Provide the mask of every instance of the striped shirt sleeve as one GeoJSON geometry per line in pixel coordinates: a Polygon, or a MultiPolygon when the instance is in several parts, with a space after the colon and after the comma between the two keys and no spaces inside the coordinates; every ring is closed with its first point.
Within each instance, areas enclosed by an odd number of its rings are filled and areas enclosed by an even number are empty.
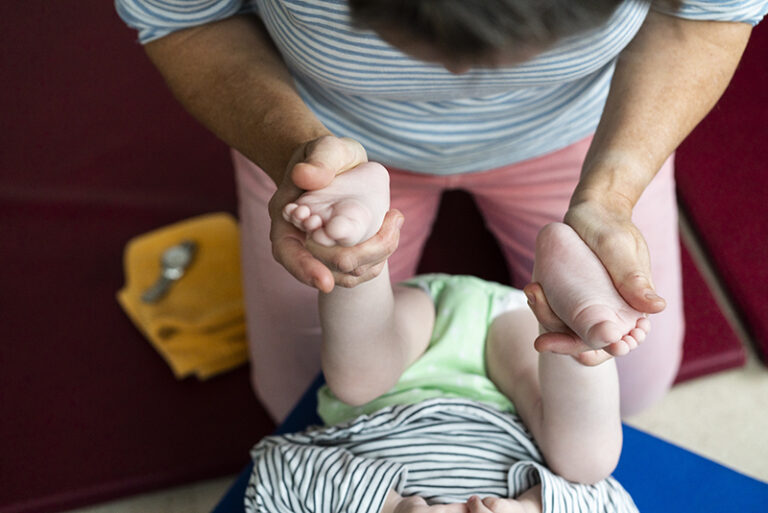
{"type": "Polygon", "coordinates": [[[255,1],[245,0],[114,0],[116,11],[123,21],[129,26],[137,30],[139,42],[144,44],[164,36],[175,31],[224,19],[238,14],[258,11],[255,1]]]}
{"type": "Polygon", "coordinates": [[[680,8],[676,10],[662,6],[657,3],[653,3],[653,9],[663,13],[686,19],[697,20],[743,22],[752,25],[757,25],[768,12],[768,0],[684,0],[680,8]]]}
{"type": "Polygon", "coordinates": [[[402,491],[406,470],[401,464],[387,459],[371,459],[354,455],[344,448],[307,445],[292,443],[274,443],[269,437],[252,450],[255,465],[245,496],[246,513],[379,513],[390,490],[402,491]]]}
{"type": "Polygon", "coordinates": [[[526,490],[536,484],[541,484],[542,513],[568,513],[576,511],[610,513],[638,513],[637,507],[631,497],[615,479],[611,477],[590,485],[571,482],[555,474],[545,466],[537,462],[529,461],[521,461],[514,464],[510,469],[508,476],[508,487],[511,496],[516,496],[522,491],[526,490]]]}

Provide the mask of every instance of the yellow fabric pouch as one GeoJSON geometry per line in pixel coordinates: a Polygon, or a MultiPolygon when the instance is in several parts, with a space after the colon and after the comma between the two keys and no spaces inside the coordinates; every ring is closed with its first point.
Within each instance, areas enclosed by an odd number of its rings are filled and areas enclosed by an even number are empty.
{"type": "Polygon", "coordinates": [[[197,217],[164,227],[131,239],[126,246],[124,256],[125,285],[117,294],[118,301],[133,322],[166,361],[178,380],[193,374],[200,379],[205,379],[243,364],[248,360],[241,277],[239,237],[237,221],[227,213],[214,213],[197,217]],[[157,281],[161,271],[161,257],[165,250],[185,240],[191,240],[197,245],[193,260],[182,277],[170,285],[168,292],[157,303],[142,302],[141,295],[157,281]]]}

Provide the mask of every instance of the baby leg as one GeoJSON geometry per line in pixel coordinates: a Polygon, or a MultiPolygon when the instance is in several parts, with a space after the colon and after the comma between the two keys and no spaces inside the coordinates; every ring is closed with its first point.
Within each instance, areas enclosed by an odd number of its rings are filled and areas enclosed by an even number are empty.
{"type": "Polygon", "coordinates": [[[590,249],[570,227],[561,223],[553,223],[543,228],[537,238],[533,280],[539,282],[554,313],[594,350],[613,344],[611,354],[618,355],[628,353],[644,340],[651,324],[644,314],[630,307],[619,294],[603,265],[590,249]]]}
{"type": "MultiPolygon", "coordinates": [[[[392,287],[386,263],[379,275],[352,288],[338,286],[328,293],[319,292],[318,301],[322,338],[320,360],[327,384],[336,397],[347,404],[362,405],[391,389],[402,373],[424,350],[429,342],[434,315],[431,299],[420,289],[408,287],[392,287]]],[[[336,177],[330,185],[323,189],[306,193],[284,209],[284,218],[306,232],[317,242],[329,246],[340,245],[351,246],[368,239],[379,231],[383,218],[389,208],[389,174],[380,164],[365,163],[336,177]]]]}
{"type": "Polygon", "coordinates": [[[326,246],[353,246],[370,238],[378,231],[385,215],[389,208],[389,176],[387,170],[379,164],[372,162],[367,162],[339,175],[325,188],[305,193],[294,202],[286,205],[283,211],[283,216],[286,220],[307,233],[317,243],[326,246]]]}

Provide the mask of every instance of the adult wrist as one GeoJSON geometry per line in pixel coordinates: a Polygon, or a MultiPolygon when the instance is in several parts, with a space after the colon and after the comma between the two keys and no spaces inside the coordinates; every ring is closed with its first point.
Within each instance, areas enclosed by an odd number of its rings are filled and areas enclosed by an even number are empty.
{"type": "Polygon", "coordinates": [[[630,212],[660,168],[641,147],[615,147],[606,142],[601,143],[596,135],[583,164],[581,176],[572,196],[571,206],[586,202],[598,203],[612,210],[630,212]]]}
{"type": "Polygon", "coordinates": [[[653,178],[658,170],[651,170],[636,161],[629,161],[614,160],[591,164],[585,163],[579,182],[574,190],[570,201],[569,208],[573,208],[585,203],[589,203],[600,206],[608,211],[618,214],[631,215],[632,210],[645,189],[653,178]]]}
{"type": "Polygon", "coordinates": [[[631,217],[636,199],[631,195],[625,193],[618,189],[581,187],[577,187],[571,198],[566,218],[567,219],[569,214],[586,207],[591,206],[596,206],[602,210],[614,216],[625,217],[631,217]]]}

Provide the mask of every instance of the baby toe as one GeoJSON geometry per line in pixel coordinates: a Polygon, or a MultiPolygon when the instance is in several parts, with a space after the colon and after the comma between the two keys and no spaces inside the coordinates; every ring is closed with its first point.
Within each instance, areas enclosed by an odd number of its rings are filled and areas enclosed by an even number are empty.
{"type": "Polygon", "coordinates": [[[605,350],[610,354],[616,357],[625,355],[629,353],[631,349],[625,341],[624,339],[619,341],[612,344],[605,350]]]}
{"type": "Polygon", "coordinates": [[[311,214],[310,208],[305,205],[298,205],[296,209],[294,209],[293,213],[293,217],[299,221],[303,221],[308,218],[311,214]]]}
{"type": "Polygon", "coordinates": [[[644,341],[646,337],[646,332],[643,330],[639,328],[635,328],[630,331],[629,335],[630,335],[638,342],[636,343],[640,343],[644,341]]]}
{"type": "Polygon", "coordinates": [[[323,228],[320,228],[312,232],[311,236],[314,241],[323,246],[332,247],[336,245],[336,241],[328,236],[323,228]]]}
{"type": "Polygon", "coordinates": [[[352,246],[360,242],[361,235],[359,227],[355,221],[344,216],[336,216],[327,223],[326,230],[328,236],[334,238],[341,246],[352,246]]]}
{"type": "Polygon", "coordinates": [[[636,324],[636,327],[644,331],[646,334],[650,332],[651,328],[651,324],[650,319],[646,316],[642,316],[644,317],[639,318],[636,324]]]}
{"type": "Polygon", "coordinates": [[[314,231],[322,226],[322,219],[319,215],[313,214],[303,221],[303,226],[306,231],[314,231]]]}
{"type": "Polygon", "coordinates": [[[637,348],[638,344],[637,340],[631,335],[625,335],[622,340],[627,347],[628,347],[629,351],[633,350],[637,348]]]}
{"type": "Polygon", "coordinates": [[[283,217],[286,221],[291,222],[292,220],[291,215],[295,210],[298,206],[296,203],[289,203],[284,206],[282,213],[283,217]]]}

